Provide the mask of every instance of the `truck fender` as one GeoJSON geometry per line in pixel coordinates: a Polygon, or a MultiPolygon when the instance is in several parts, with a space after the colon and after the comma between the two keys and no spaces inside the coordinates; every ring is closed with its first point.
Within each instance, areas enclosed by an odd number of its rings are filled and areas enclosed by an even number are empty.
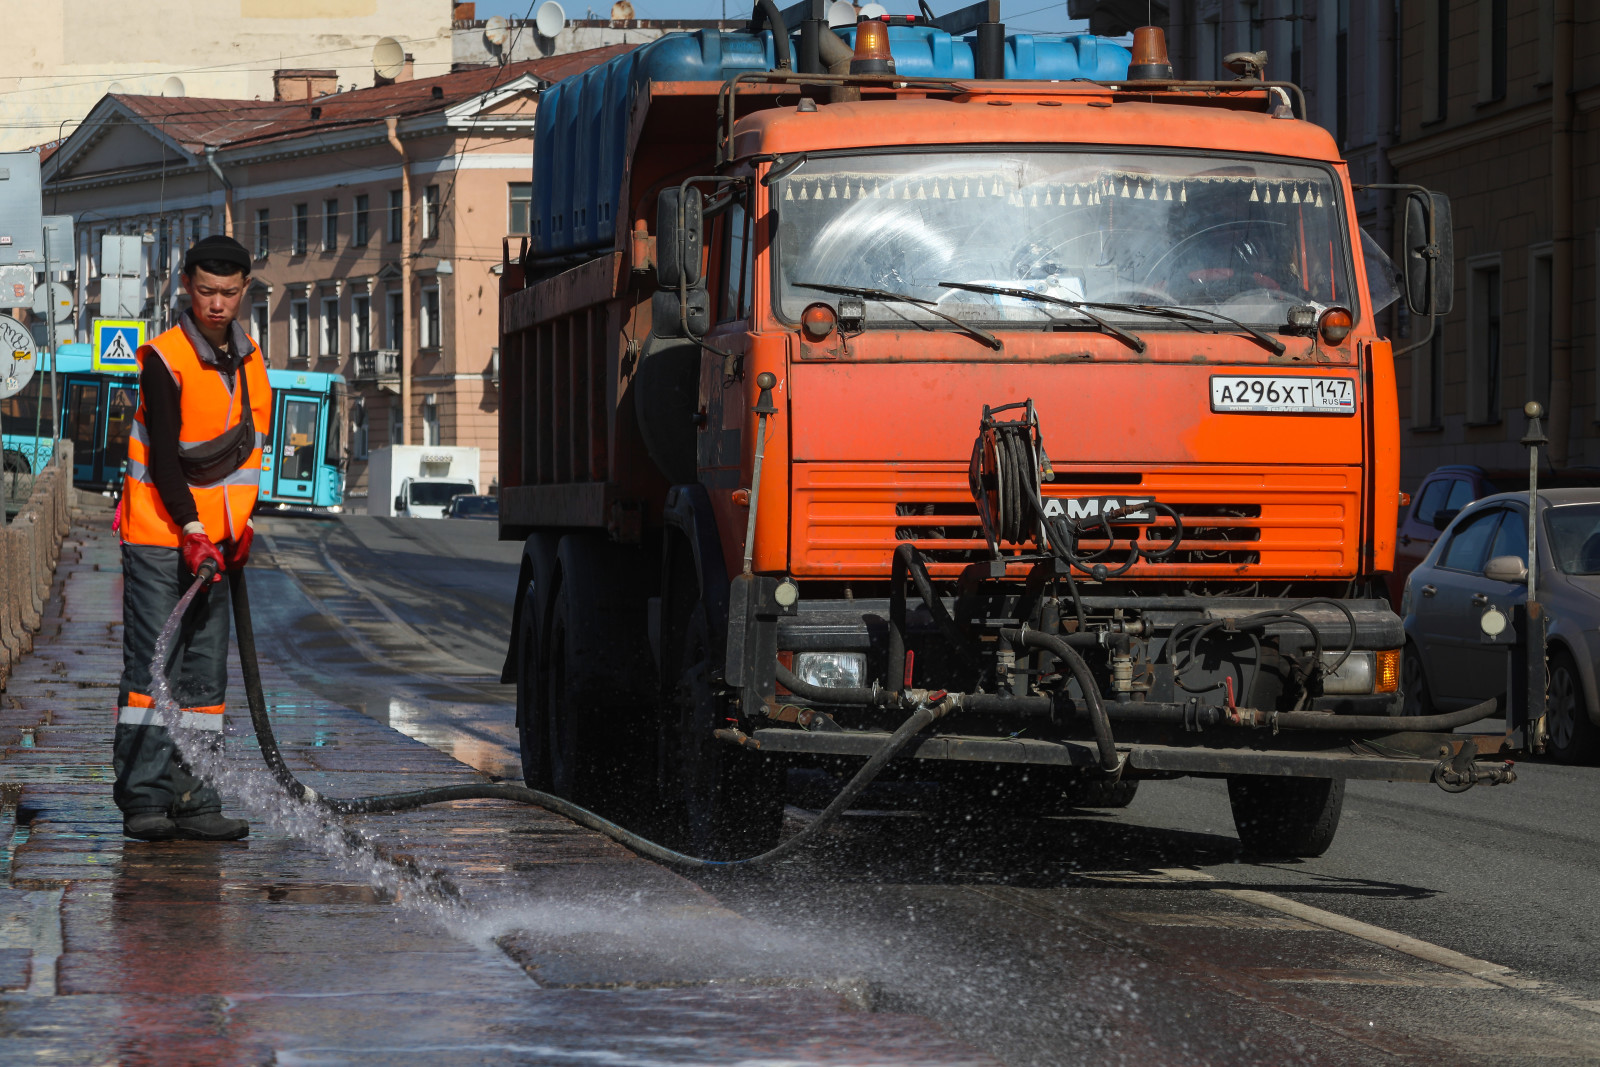
{"type": "Polygon", "coordinates": [[[729,581],[712,504],[706,488],[699,484],[676,485],[669,489],[663,512],[664,526],[681,534],[681,538],[666,537],[663,546],[663,576],[671,574],[671,560],[666,554],[676,550],[675,541],[684,546],[693,556],[702,602],[705,606],[712,648],[719,651],[712,661],[721,663],[720,651],[726,647],[729,581]]]}
{"type": "Polygon", "coordinates": [[[523,620],[523,614],[531,603],[536,611],[536,622],[541,623],[548,617],[552,581],[555,573],[559,535],[537,531],[526,538],[514,594],[513,613],[506,658],[503,665],[500,679],[502,683],[511,684],[517,681],[519,642],[518,638],[523,620]]]}

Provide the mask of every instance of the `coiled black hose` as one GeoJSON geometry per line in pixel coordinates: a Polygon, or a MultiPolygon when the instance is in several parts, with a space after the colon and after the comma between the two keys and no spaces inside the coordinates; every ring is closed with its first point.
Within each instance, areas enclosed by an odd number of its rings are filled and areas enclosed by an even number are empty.
{"type": "MultiPolygon", "coordinates": [[[[723,869],[764,865],[790,855],[828,827],[920,732],[950,711],[954,701],[919,706],[808,827],[762,854],[737,860],[719,861],[689,856],[638,835],[562,797],[510,783],[472,783],[353,798],[325,797],[298,780],[282,758],[268,714],[260,677],[245,575],[241,569],[228,573],[240,661],[253,727],[264,759],[270,771],[291,798],[318,805],[333,814],[365,814],[412,809],[433,804],[472,799],[501,799],[529,804],[560,815],[612,839],[646,857],[677,867],[723,869]]],[[[195,586],[210,580],[210,573],[201,572],[195,586]]]]}

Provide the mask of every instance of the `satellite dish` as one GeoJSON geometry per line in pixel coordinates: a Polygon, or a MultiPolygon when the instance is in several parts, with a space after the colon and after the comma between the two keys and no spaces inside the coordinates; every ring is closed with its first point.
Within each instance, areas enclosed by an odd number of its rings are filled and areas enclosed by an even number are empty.
{"type": "Polygon", "coordinates": [[[497,47],[504,45],[507,39],[508,21],[504,16],[495,15],[487,19],[484,28],[484,37],[491,44],[497,47]]]}
{"type": "Polygon", "coordinates": [[[564,10],[556,0],[545,0],[538,8],[535,14],[535,24],[538,34],[545,38],[555,38],[566,25],[566,16],[564,10]]]}
{"type": "Polygon", "coordinates": [[[636,16],[634,6],[627,0],[618,0],[612,6],[610,12],[610,19],[614,22],[632,21],[636,16]]]}
{"type": "Polygon", "coordinates": [[[165,81],[163,88],[162,95],[169,98],[180,98],[185,96],[185,86],[182,80],[176,76],[170,76],[165,81]]]}
{"type": "Polygon", "coordinates": [[[858,20],[858,12],[854,5],[844,0],[835,0],[827,9],[827,20],[830,28],[850,27],[855,25],[858,20]]]}
{"type": "Polygon", "coordinates": [[[869,3],[860,8],[859,13],[859,18],[876,20],[889,13],[883,5],[876,3],[869,3]]]}
{"type": "Polygon", "coordinates": [[[379,77],[391,81],[395,80],[402,73],[404,65],[404,50],[392,37],[383,37],[375,44],[372,55],[372,60],[375,74],[379,77]]]}

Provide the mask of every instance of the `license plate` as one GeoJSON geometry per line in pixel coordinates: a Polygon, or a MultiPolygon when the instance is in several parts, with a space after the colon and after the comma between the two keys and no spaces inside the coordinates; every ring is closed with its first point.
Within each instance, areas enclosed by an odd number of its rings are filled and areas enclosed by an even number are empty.
{"type": "Polygon", "coordinates": [[[1297,413],[1350,415],[1355,413],[1354,379],[1341,377],[1271,376],[1229,376],[1211,377],[1211,408],[1215,412],[1258,413],[1297,413]]]}

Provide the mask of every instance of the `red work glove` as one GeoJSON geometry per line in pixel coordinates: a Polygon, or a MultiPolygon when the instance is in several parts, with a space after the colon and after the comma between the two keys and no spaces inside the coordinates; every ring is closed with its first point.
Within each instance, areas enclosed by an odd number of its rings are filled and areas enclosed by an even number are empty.
{"type": "Polygon", "coordinates": [[[230,572],[242,569],[247,563],[253,542],[253,525],[248,524],[236,539],[228,543],[228,549],[226,553],[227,563],[227,568],[230,572]]]}
{"type": "Polygon", "coordinates": [[[226,569],[225,560],[217,547],[204,532],[185,534],[182,539],[180,549],[183,561],[190,574],[197,575],[202,564],[208,560],[214,561],[216,572],[212,582],[221,582],[222,571],[226,569]]]}

